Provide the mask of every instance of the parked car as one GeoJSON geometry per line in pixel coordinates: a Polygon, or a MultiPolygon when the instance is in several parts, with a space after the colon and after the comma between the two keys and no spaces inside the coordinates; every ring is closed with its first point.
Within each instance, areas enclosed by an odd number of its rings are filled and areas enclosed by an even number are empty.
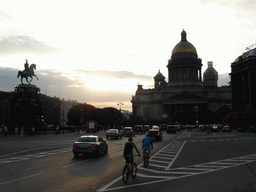
{"type": "Polygon", "coordinates": [[[239,126],[238,128],[238,132],[247,132],[247,131],[246,127],[242,126],[239,126]]]}
{"type": "Polygon", "coordinates": [[[150,137],[155,141],[161,141],[162,139],[162,133],[158,130],[149,130],[148,135],[150,137]]]}
{"type": "Polygon", "coordinates": [[[181,129],[180,125],[174,125],[176,129],[176,131],[180,132],[181,130],[181,129]]]}
{"type": "Polygon", "coordinates": [[[256,126],[250,126],[248,130],[250,131],[248,132],[254,132],[255,134],[256,130],[256,126]]]}
{"type": "Polygon", "coordinates": [[[134,129],[135,133],[139,134],[138,133],[144,134],[145,132],[145,130],[144,130],[142,125],[135,125],[134,129]]]}
{"type": "Polygon", "coordinates": [[[106,137],[107,139],[111,138],[112,140],[112,138],[117,139],[119,138],[122,139],[122,132],[117,129],[109,129],[106,133],[106,137]]]}
{"type": "Polygon", "coordinates": [[[122,135],[125,136],[135,136],[135,132],[133,131],[132,127],[124,127],[122,135]]]}
{"type": "Polygon", "coordinates": [[[176,134],[176,127],[172,125],[167,125],[167,131],[168,135],[170,133],[176,134]]]}
{"type": "Polygon", "coordinates": [[[146,131],[149,131],[150,127],[149,125],[143,125],[143,129],[146,131]]]}
{"type": "Polygon", "coordinates": [[[79,157],[79,154],[94,154],[98,156],[101,156],[102,153],[106,154],[108,151],[108,145],[101,137],[97,136],[82,136],[78,138],[78,140],[74,143],[73,148],[73,153],[75,158],[79,157]]]}
{"type": "Polygon", "coordinates": [[[167,130],[167,124],[162,124],[160,128],[161,131],[166,130],[167,130]]]}
{"type": "Polygon", "coordinates": [[[231,132],[231,128],[228,126],[224,126],[223,128],[223,132],[231,132]]]}
{"type": "Polygon", "coordinates": [[[218,126],[214,124],[214,125],[211,126],[211,131],[214,132],[219,132],[219,127],[218,126]]]}

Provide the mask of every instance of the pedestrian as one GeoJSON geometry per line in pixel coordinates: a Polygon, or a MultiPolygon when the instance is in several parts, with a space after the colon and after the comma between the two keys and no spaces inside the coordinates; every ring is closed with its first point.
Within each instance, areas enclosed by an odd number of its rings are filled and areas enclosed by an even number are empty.
{"type": "Polygon", "coordinates": [[[8,127],[6,126],[4,126],[4,135],[7,136],[8,131],[8,127]]]}
{"type": "Polygon", "coordinates": [[[21,126],[21,134],[20,134],[22,138],[24,135],[24,128],[25,127],[21,126]]]}
{"type": "Polygon", "coordinates": [[[210,132],[210,127],[212,126],[208,126],[207,129],[207,134],[211,133],[210,132]]]}
{"type": "Polygon", "coordinates": [[[104,130],[106,131],[107,130],[107,126],[105,124],[104,126],[104,130]]]}
{"type": "Polygon", "coordinates": [[[29,126],[29,136],[33,135],[32,134],[32,128],[33,127],[29,126]]]}
{"type": "Polygon", "coordinates": [[[35,129],[33,125],[32,128],[32,136],[34,136],[35,129]]]}
{"type": "Polygon", "coordinates": [[[4,130],[5,132],[5,136],[7,136],[8,131],[8,127],[6,125],[4,130]]]}
{"type": "Polygon", "coordinates": [[[15,130],[15,134],[17,137],[18,133],[18,127],[16,125],[15,130]]]}
{"type": "Polygon", "coordinates": [[[55,130],[56,132],[54,133],[58,134],[59,132],[59,125],[57,125],[55,130]]]}

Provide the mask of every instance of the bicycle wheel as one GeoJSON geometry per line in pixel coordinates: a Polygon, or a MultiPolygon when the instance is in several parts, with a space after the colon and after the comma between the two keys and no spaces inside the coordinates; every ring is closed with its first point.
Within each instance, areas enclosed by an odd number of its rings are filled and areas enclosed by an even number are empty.
{"type": "Polygon", "coordinates": [[[134,161],[133,163],[133,173],[132,178],[134,179],[136,177],[137,171],[137,165],[134,161]]]}
{"type": "Polygon", "coordinates": [[[144,166],[145,168],[148,167],[149,161],[148,155],[147,157],[146,155],[144,162],[144,166]]]}
{"type": "Polygon", "coordinates": [[[124,169],[123,170],[123,179],[124,183],[127,183],[129,178],[130,173],[129,166],[125,165],[124,169]]]}

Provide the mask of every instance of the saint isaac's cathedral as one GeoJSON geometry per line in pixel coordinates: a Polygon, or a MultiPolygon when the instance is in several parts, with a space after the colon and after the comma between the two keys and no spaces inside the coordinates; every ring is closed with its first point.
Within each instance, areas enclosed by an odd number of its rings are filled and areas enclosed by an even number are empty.
{"type": "Polygon", "coordinates": [[[223,106],[230,105],[231,103],[231,90],[230,86],[226,86],[218,87],[218,72],[213,67],[213,62],[208,62],[208,67],[202,77],[201,67],[202,69],[202,61],[198,56],[196,48],[191,43],[187,41],[186,32],[183,30],[181,34],[181,41],[173,48],[171,57],[168,62],[167,69],[168,67],[168,83],[162,73],[159,71],[154,78],[154,88],[150,89],[144,89],[142,85],[138,85],[136,92],[131,101],[132,104],[133,114],[142,116],[146,120],[153,119],[160,120],[164,118],[172,119],[176,112],[197,109],[206,109],[214,113],[223,106]]]}

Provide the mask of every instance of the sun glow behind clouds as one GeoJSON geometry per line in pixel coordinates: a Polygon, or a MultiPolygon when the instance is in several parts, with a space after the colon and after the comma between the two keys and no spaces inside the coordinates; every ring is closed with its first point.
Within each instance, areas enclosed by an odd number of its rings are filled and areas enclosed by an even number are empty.
{"type": "Polygon", "coordinates": [[[111,77],[107,77],[95,75],[89,75],[91,76],[87,76],[81,77],[80,82],[85,84],[86,87],[92,90],[101,91],[113,91],[130,92],[134,92],[135,87],[134,86],[137,80],[133,79],[118,79],[111,77]]]}

